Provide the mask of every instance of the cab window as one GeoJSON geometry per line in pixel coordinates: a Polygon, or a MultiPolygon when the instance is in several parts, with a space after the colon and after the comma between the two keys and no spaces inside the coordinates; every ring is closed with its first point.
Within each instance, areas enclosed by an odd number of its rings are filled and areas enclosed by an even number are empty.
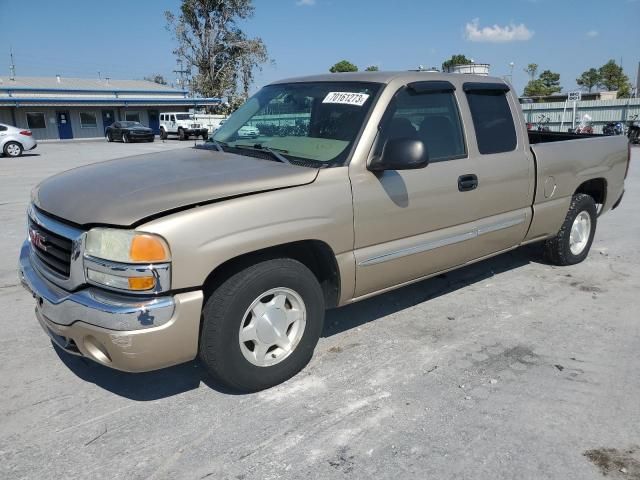
{"type": "Polygon", "coordinates": [[[517,145],[517,137],[513,118],[507,98],[508,87],[498,83],[495,88],[488,84],[464,84],[471,114],[474,125],[478,148],[480,154],[493,154],[514,151],[517,145]]]}

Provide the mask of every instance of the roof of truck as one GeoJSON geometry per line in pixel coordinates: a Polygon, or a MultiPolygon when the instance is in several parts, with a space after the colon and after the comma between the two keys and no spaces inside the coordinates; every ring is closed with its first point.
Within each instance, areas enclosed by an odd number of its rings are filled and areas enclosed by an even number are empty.
{"type": "Polygon", "coordinates": [[[426,80],[449,80],[462,78],[466,81],[472,82],[505,83],[502,78],[479,75],[452,73],[445,73],[426,71],[380,71],[376,72],[358,72],[330,73],[308,76],[296,77],[279,80],[271,84],[308,82],[339,81],[369,82],[382,83],[387,84],[394,80],[403,80],[407,82],[426,80]]]}

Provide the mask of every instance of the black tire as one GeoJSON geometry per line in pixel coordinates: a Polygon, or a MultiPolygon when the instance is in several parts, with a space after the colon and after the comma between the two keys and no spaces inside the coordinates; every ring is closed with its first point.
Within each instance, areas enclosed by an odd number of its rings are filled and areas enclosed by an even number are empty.
{"type": "Polygon", "coordinates": [[[205,141],[208,139],[208,135],[205,133],[201,135],[202,140],[205,141]]]}
{"type": "Polygon", "coordinates": [[[122,135],[122,142],[125,143],[129,143],[130,141],[130,140],[127,134],[123,132],[122,135]]]}
{"type": "Polygon", "coordinates": [[[179,129],[178,130],[178,136],[180,141],[184,141],[187,137],[185,134],[184,130],[181,128],[179,129]]]}
{"type": "Polygon", "coordinates": [[[17,142],[12,141],[5,143],[3,150],[4,155],[9,157],[16,158],[21,156],[23,152],[23,148],[21,144],[17,142]]]}
{"type": "Polygon", "coordinates": [[[167,132],[163,129],[160,129],[160,139],[162,140],[166,140],[168,136],[167,132]]]}
{"type": "Polygon", "coordinates": [[[573,265],[581,262],[587,257],[591,247],[595,233],[597,224],[597,211],[595,202],[591,196],[584,194],[577,194],[572,197],[569,209],[564,222],[556,236],[550,239],[545,242],[545,257],[552,263],[561,266],[573,265]],[[570,238],[572,226],[576,218],[581,212],[585,212],[589,215],[591,226],[587,243],[583,250],[576,255],[573,254],[570,247],[570,238]]]}
{"type": "Polygon", "coordinates": [[[113,138],[111,132],[107,132],[106,134],[106,138],[107,142],[113,142],[113,138]]]}
{"type": "Polygon", "coordinates": [[[238,271],[225,280],[208,298],[203,309],[203,323],[200,337],[199,356],[206,369],[216,382],[241,392],[253,392],[268,388],[281,383],[292,377],[305,367],[310,360],[323,328],[324,316],[324,297],[320,286],[314,274],[303,264],[293,259],[281,258],[263,261],[238,271]],[[253,301],[263,293],[275,288],[282,287],[293,290],[303,299],[306,309],[306,325],[297,347],[280,362],[272,366],[257,366],[249,362],[241,352],[239,338],[240,325],[244,320],[243,316],[253,301]]]}

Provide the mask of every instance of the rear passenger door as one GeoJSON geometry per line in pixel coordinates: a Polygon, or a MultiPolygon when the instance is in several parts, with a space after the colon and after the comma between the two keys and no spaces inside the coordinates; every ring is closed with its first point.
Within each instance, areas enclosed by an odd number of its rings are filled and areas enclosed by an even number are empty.
{"type": "Polygon", "coordinates": [[[478,184],[474,197],[474,209],[476,218],[477,236],[469,250],[468,260],[472,260],[507,249],[519,244],[524,239],[531,220],[531,208],[535,178],[534,161],[529,148],[521,122],[514,121],[521,115],[519,106],[509,92],[508,84],[500,83],[468,82],[463,85],[464,93],[471,119],[467,131],[476,134],[468,136],[476,140],[469,143],[469,153],[473,166],[473,172],[477,172],[478,184]]]}

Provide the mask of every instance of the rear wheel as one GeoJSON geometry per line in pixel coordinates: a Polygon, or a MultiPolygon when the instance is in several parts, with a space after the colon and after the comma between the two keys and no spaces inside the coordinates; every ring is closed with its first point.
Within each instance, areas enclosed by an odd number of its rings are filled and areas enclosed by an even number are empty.
{"type": "Polygon", "coordinates": [[[160,139],[164,140],[167,139],[168,135],[166,131],[163,129],[161,129],[160,132],[160,139]]]}
{"type": "Polygon", "coordinates": [[[207,370],[216,381],[239,391],[258,391],[278,384],[297,374],[310,360],[322,330],[324,315],[324,300],[322,291],[316,278],[308,268],[296,260],[283,258],[263,261],[239,271],[228,278],[210,295],[203,309],[203,323],[200,340],[199,352],[200,358],[207,370]]]}
{"type": "Polygon", "coordinates": [[[546,241],[545,246],[545,252],[548,259],[554,264],[563,266],[576,264],[582,262],[587,256],[591,247],[595,233],[597,221],[597,211],[595,202],[591,196],[583,194],[576,194],[572,198],[568,213],[560,230],[556,236],[546,241]]]}
{"type": "Polygon", "coordinates": [[[183,141],[184,140],[187,138],[185,133],[183,129],[181,127],[178,131],[178,134],[179,140],[183,141]]]}
{"type": "Polygon", "coordinates": [[[23,149],[22,145],[20,143],[16,142],[7,142],[4,147],[3,150],[4,154],[10,157],[18,157],[22,155],[23,149]]]}
{"type": "Polygon", "coordinates": [[[112,132],[107,132],[105,136],[105,137],[107,141],[108,142],[112,142],[113,140],[111,133],[112,132]]]}
{"type": "Polygon", "coordinates": [[[202,140],[205,141],[208,139],[208,135],[205,133],[204,132],[201,136],[202,140]]]}

